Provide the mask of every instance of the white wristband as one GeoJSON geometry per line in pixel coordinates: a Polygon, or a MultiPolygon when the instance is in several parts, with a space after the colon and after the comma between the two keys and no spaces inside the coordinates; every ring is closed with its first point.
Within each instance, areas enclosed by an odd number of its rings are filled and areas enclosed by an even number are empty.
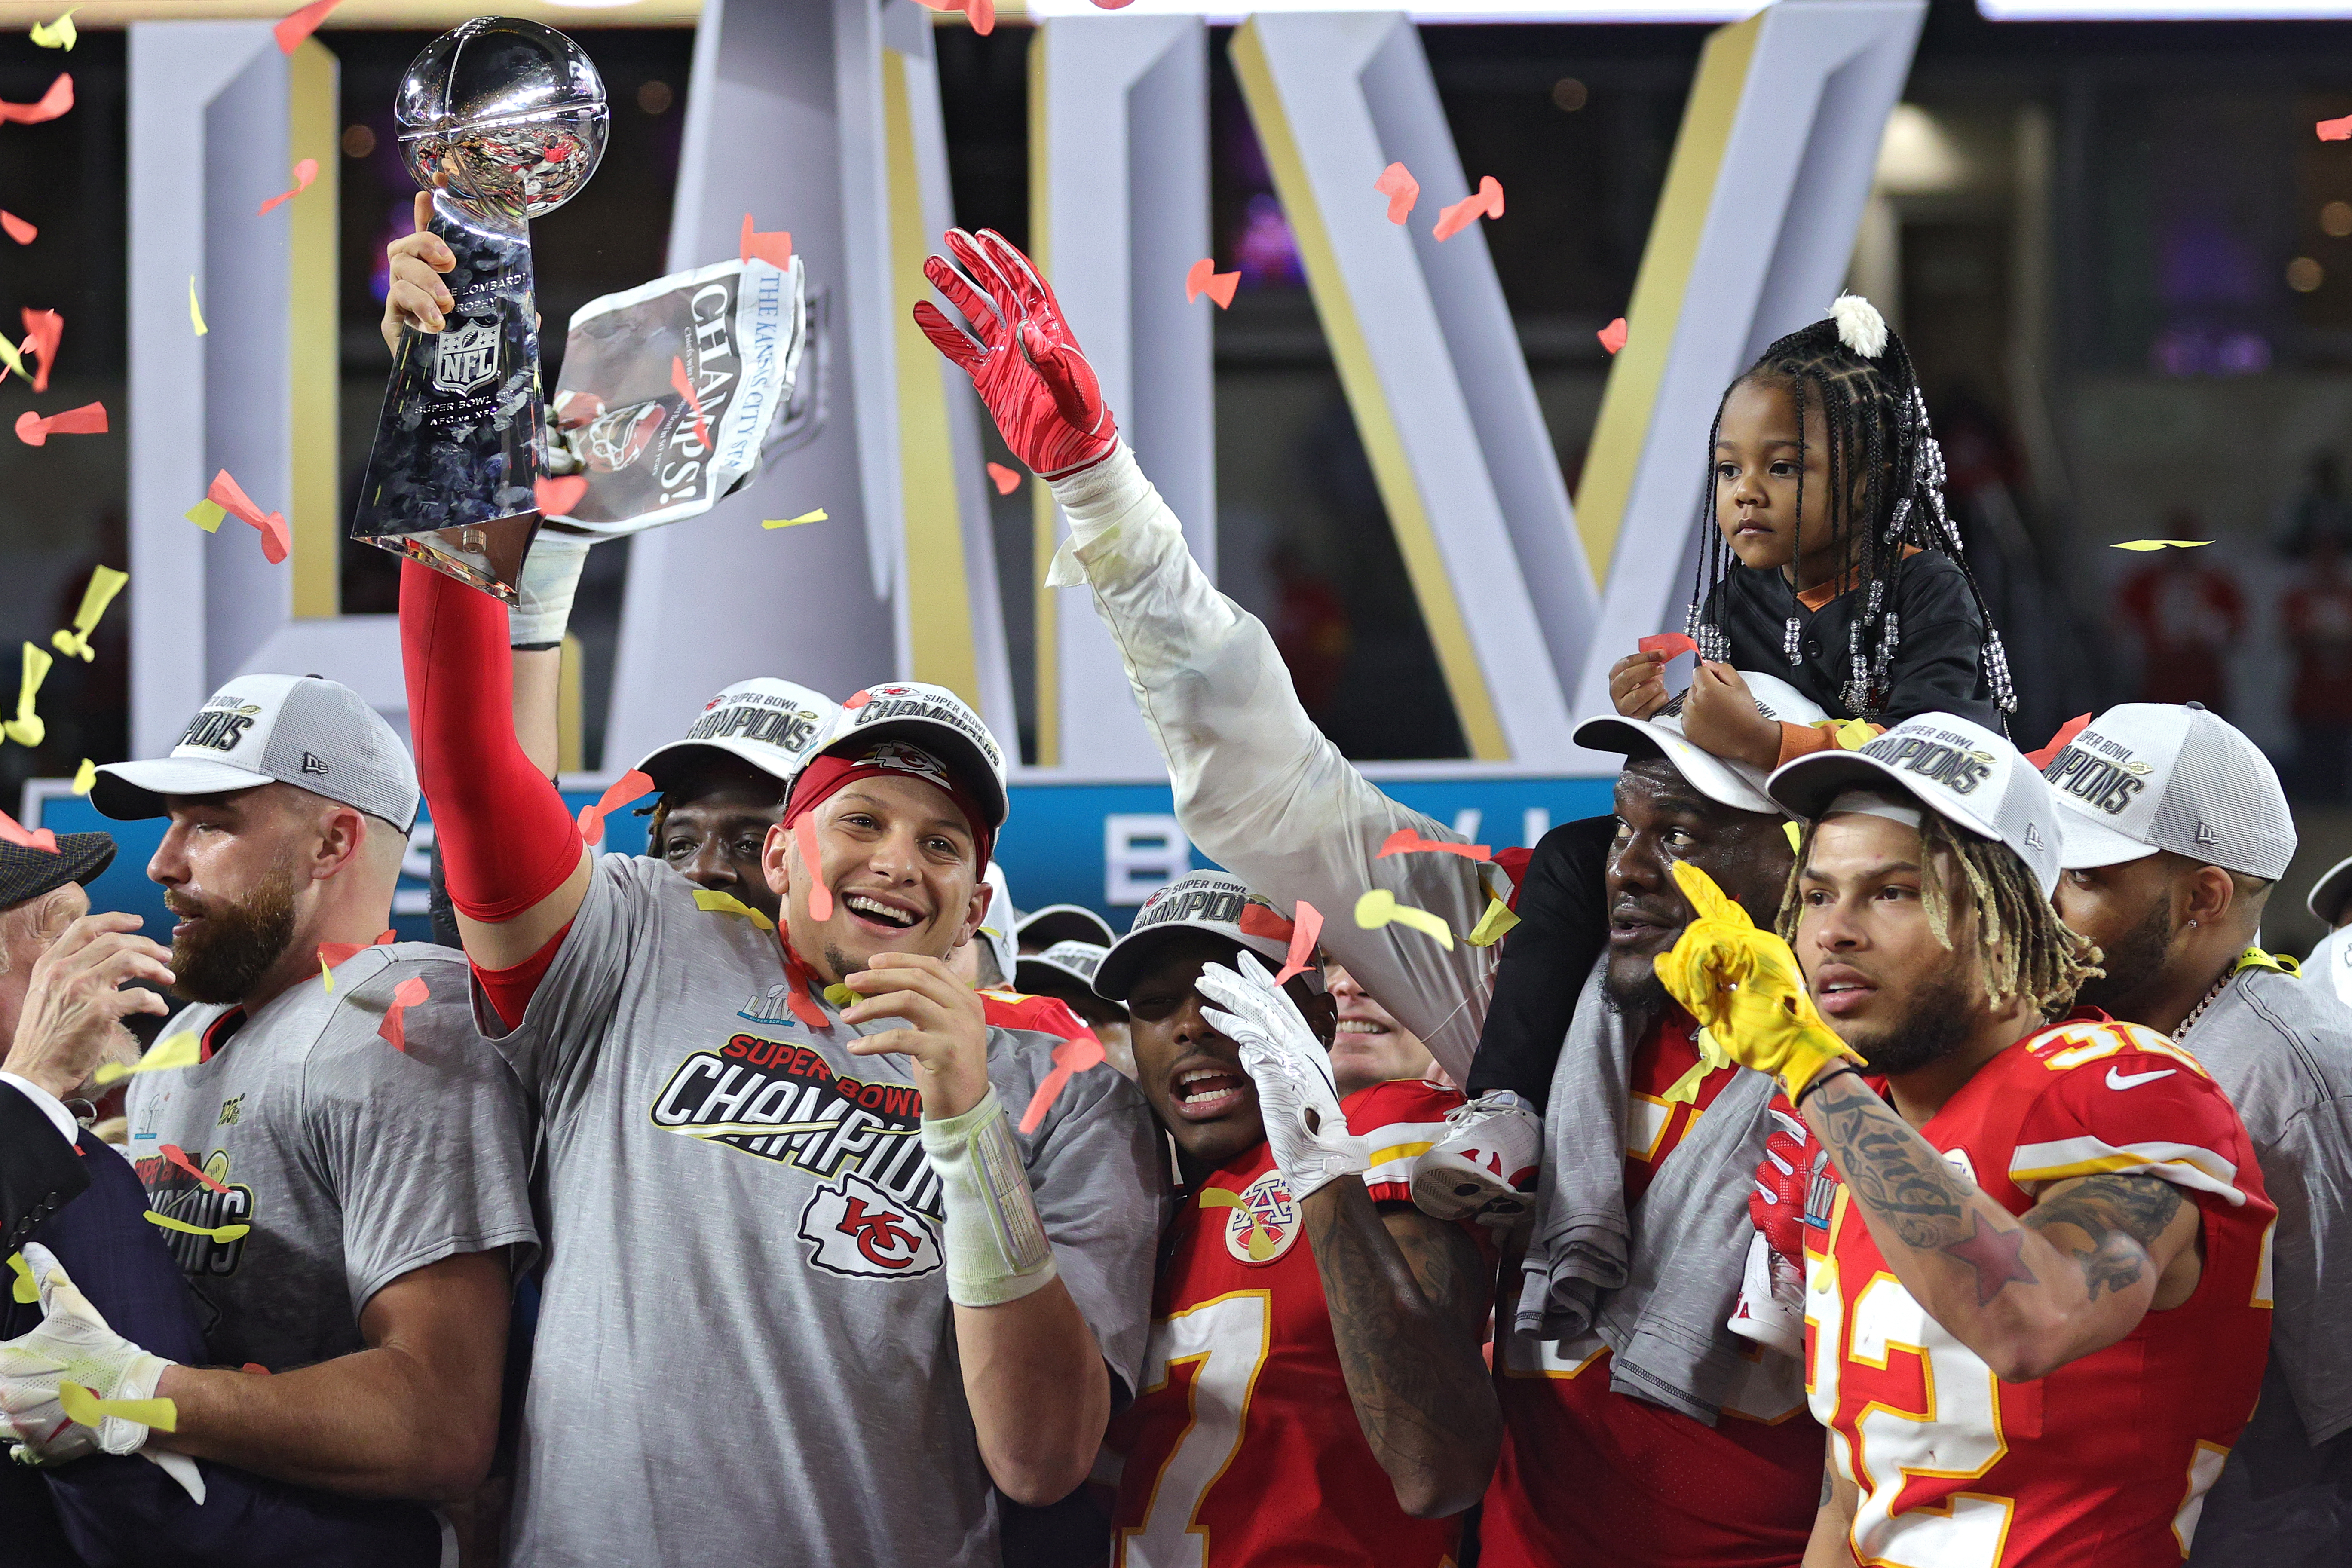
{"type": "Polygon", "coordinates": [[[1023,1298],[1050,1282],[1057,1275],[1051,1247],[1034,1205],[1025,1167],[1001,1100],[992,1086],[982,1100],[961,1115],[943,1120],[923,1119],[919,1130],[930,1164],[941,1182],[945,1257],[950,1300],[962,1306],[990,1307],[1023,1298]]]}
{"type": "Polygon", "coordinates": [[[509,607],[509,644],[519,647],[544,647],[562,642],[578,584],[593,539],[587,535],[559,531],[544,526],[533,541],[523,567],[516,604],[509,607]]]}

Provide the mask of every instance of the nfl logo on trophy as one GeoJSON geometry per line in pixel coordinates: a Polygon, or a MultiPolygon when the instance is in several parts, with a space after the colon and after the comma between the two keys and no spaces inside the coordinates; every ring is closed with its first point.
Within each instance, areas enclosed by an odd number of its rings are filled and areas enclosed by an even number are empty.
{"type": "Polygon", "coordinates": [[[499,374],[498,353],[499,334],[495,321],[478,318],[444,331],[439,337],[433,377],[436,389],[458,396],[470,395],[494,381],[499,374]]]}

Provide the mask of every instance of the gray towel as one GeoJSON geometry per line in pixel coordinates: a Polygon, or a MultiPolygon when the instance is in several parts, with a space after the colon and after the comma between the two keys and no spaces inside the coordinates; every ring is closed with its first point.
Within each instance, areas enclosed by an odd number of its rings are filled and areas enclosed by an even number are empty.
{"type": "Polygon", "coordinates": [[[1586,985],[1555,1071],[1546,1119],[1547,1152],[1517,1319],[1518,1328],[1548,1340],[1572,1340],[1596,1331],[1612,1351],[1612,1390],[1667,1406],[1710,1426],[1747,1362],[1748,1343],[1725,1328],[1739,1293],[1752,1227],[1747,1199],[1769,1128],[1770,1079],[1742,1070],[1688,1131],[1629,1215],[1623,1192],[1624,1124],[1635,1037],[1599,993],[1603,959],[1586,985]]]}

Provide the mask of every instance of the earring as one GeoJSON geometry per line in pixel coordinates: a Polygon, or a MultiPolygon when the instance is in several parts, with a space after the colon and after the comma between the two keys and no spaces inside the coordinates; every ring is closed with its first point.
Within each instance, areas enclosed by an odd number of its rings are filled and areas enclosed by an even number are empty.
{"type": "Polygon", "coordinates": [[[2200,922],[2195,919],[2193,919],[2188,922],[2189,929],[2197,929],[2200,922]]]}

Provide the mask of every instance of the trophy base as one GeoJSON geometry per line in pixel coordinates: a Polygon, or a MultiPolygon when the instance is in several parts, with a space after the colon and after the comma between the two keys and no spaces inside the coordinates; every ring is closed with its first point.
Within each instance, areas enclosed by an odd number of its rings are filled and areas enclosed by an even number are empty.
{"type": "Polygon", "coordinates": [[[401,554],[511,605],[516,603],[522,565],[541,523],[540,513],[532,511],[479,522],[410,533],[365,536],[365,542],[401,554]]]}

